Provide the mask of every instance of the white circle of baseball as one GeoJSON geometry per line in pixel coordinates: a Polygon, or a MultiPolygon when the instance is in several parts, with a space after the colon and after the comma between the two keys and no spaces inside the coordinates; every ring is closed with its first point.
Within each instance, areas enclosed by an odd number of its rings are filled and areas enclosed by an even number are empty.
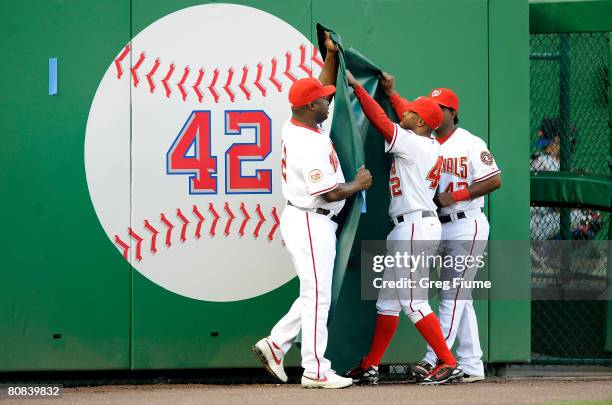
{"type": "Polygon", "coordinates": [[[294,79],[319,75],[322,63],[310,41],[289,24],[270,14],[254,8],[231,4],[208,4],[183,9],[160,18],[134,37],[110,64],[98,88],[90,109],[85,138],[85,167],[90,196],[102,227],[117,249],[136,270],[158,285],[179,295],[206,301],[235,301],[262,295],[279,287],[296,276],[289,255],[283,245],[278,222],[285,204],[280,187],[280,141],[282,124],[291,116],[286,94],[294,79]],[[226,153],[231,144],[255,142],[255,129],[246,129],[239,135],[226,135],[224,113],[228,110],[263,110],[272,120],[272,151],[263,161],[242,162],[242,176],[254,176],[257,169],[272,169],[272,194],[226,194],[226,153]],[[189,194],[189,175],[167,175],[166,154],[193,111],[211,111],[211,152],[217,159],[217,194],[189,194]]]}

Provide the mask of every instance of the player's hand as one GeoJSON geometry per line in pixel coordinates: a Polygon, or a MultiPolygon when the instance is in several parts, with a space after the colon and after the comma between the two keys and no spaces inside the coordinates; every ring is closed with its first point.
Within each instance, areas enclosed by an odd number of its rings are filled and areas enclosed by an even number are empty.
{"type": "Polygon", "coordinates": [[[338,52],[338,48],[331,38],[329,32],[325,31],[325,37],[324,44],[326,49],[328,53],[334,54],[338,52]]]}
{"type": "Polygon", "coordinates": [[[455,201],[453,199],[451,195],[451,193],[443,192],[444,193],[437,194],[434,198],[434,203],[439,207],[447,207],[454,204],[455,201]]]}
{"type": "Polygon", "coordinates": [[[346,75],[347,81],[349,85],[350,86],[354,88],[359,85],[359,84],[354,77],[351,72],[347,69],[346,71],[346,75]]]}
{"type": "Polygon", "coordinates": [[[365,190],[369,189],[372,184],[372,177],[370,171],[366,169],[364,165],[362,165],[357,172],[357,174],[355,180],[354,180],[360,188],[361,190],[365,190]]]}
{"type": "Polygon", "coordinates": [[[381,77],[380,80],[383,90],[387,96],[390,96],[395,93],[395,77],[391,75],[386,72],[383,72],[381,77]]]}

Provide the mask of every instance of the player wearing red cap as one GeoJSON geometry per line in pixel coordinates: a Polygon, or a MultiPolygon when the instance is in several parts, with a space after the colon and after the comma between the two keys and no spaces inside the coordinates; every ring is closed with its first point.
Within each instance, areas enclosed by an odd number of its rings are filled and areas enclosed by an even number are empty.
{"type": "MultiPolygon", "coordinates": [[[[393,155],[389,184],[391,197],[389,213],[393,227],[387,238],[387,255],[394,255],[399,252],[409,251],[410,256],[422,254],[426,256],[435,253],[441,236],[441,227],[433,200],[439,182],[442,161],[439,155],[439,145],[431,134],[443,121],[443,112],[437,103],[428,97],[420,97],[413,101],[405,103],[406,110],[400,115],[401,121],[398,125],[390,120],[379,105],[370,97],[348,71],[347,78],[366,116],[385,139],[385,151],[393,155]]],[[[392,289],[380,289],[377,304],[377,316],[374,334],[369,353],[362,359],[361,364],[347,373],[357,383],[374,384],[378,383],[378,366],[396,330],[399,320],[399,314],[403,310],[435,352],[440,362],[420,383],[425,384],[441,384],[461,379],[463,374],[446,344],[438,319],[429,306],[426,286],[420,283],[430,274],[426,263],[421,262],[403,273],[398,266],[384,268],[383,280],[393,281],[408,279],[408,288],[392,289]]]]}
{"type": "MultiPolygon", "coordinates": [[[[438,194],[436,198],[440,211],[440,220],[442,224],[442,241],[440,254],[445,256],[470,255],[475,257],[484,254],[489,232],[489,224],[483,212],[484,202],[484,195],[488,194],[501,186],[500,171],[484,141],[462,128],[458,127],[459,99],[451,89],[437,88],[430,93],[430,97],[439,103],[444,113],[444,118],[440,126],[436,131],[436,139],[440,144],[442,155],[444,160],[438,194]]],[[[464,382],[474,382],[484,380],[484,369],[478,331],[478,326],[470,289],[450,288],[440,292],[439,320],[448,346],[452,347],[457,337],[458,343],[456,351],[459,363],[464,373],[464,382]]],[[[461,268],[443,267],[440,275],[441,279],[450,281],[450,285],[458,285],[453,280],[472,280],[475,276],[477,268],[462,266],[461,268]]],[[[411,368],[417,376],[426,374],[436,362],[436,355],[429,346],[425,359],[411,368]]],[[[392,80],[387,83],[388,92],[394,92],[392,80]]],[[[402,111],[401,102],[395,105],[402,111]]]]}
{"type": "Polygon", "coordinates": [[[360,168],[352,182],[346,183],[335,151],[329,136],[319,125],[328,117],[329,104],[334,91],[338,64],[336,46],[326,33],[325,45],[327,50],[324,66],[318,80],[314,78],[301,79],[294,83],[288,93],[293,116],[284,125],[282,135],[281,183],[283,195],[288,201],[281,217],[280,227],[284,242],[290,254],[300,281],[300,294],[287,313],[273,328],[270,335],[256,343],[253,350],[267,370],[275,377],[284,382],[288,381],[283,366],[283,358],[301,330],[301,349],[303,373],[301,383],[305,388],[343,388],[352,385],[352,379],[336,375],[330,367],[330,362],[325,356],[327,341],[327,321],[331,300],[331,287],[336,248],[336,216],[344,206],[345,199],[362,190],[368,189],[372,183],[371,175],[364,167],[360,168]]]}

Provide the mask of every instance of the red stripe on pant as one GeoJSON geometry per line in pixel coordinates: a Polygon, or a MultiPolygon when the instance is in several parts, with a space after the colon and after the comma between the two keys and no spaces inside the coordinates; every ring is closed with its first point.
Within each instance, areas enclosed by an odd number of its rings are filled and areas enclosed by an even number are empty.
{"type": "MultiPolygon", "coordinates": [[[[457,300],[460,289],[461,288],[458,288],[454,299],[454,304],[452,314],[451,323],[448,332],[447,337],[446,335],[445,340],[449,340],[448,339],[451,333],[454,322],[456,307],[457,300]]],[[[477,220],[474,220],[475,227],[475,231],[470,251],[470,257],[472,254],[474,245],[478,230],[477,227],[477,220]]],[[[462,279],[464,275],[466,270],[465,268],[461,275],[462,279]]]]}
{"type": "Polygon", "coordinates": [[[321,378],[320,377],[320,362],[317,353],[317,347],[316,349],[317,341],[317,328],[318,306],[318,284],[316,268],[314,253],[310,228],[309,223],[309,219],[308,212],[306,212],[306,219],[309,239],[311,252],[312,261],[313,269],[315,280],[315,312],[314,335],[314,354],[317,361],[317,379],[321,378]]]}

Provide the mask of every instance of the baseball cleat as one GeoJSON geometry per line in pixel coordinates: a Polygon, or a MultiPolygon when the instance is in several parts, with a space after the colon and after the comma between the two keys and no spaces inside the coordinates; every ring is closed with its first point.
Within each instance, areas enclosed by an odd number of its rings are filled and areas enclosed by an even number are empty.
{"type": "Polygon", "coordinates": [[[254,345],[252,349],[255,354],[261,362],[265,369],[273,376],[283,382],[287,382],[288,378],[284,370],[283,365],[284,354],[276,344],[270,338],[263,338],[254,345]]]}
{"type": "Polygon", "coordinates": [[[378,367],[371,366],[366,370],[359,365],[349,371],[343,375],[344,377],[351,378],[354,384],[359,385],[374,385],[378,384],[379,376],[378,367]]]}
{"type": "Polygon", "coordinates": [[[418,382],[424,378],[433,370],[434,366],[425,361],[422,361],[418,363],[410,366],[409,370],[412,375],[417,381],[418,382]]]}
{"type": "Polygon", "coordinates": [[[439,363],[430,373],[419,381],[419,385],[436,385],[452,383],[461,381],[463,376],[463,372],[457,363],[453,365],[443,363],[439,363]]]}
{"type": "Polygon", "coordinates": [[[310,373],[304,372],[301,380],[301,384],[303,388],[313,388],[336,389],[345,388],[350,386],[353,384],[353,380],[350,378],[343,377],[336,374],[333,370],[329,370],[323,378],[318,378],[314,375],[310,373]]]}
{"type": "Polygon", "coordinates": [[[486,380],[484,376],[474,375],[469,375],[464,373],[462,382],[463,381],[465,383],[473,383],[486,380]]]}

